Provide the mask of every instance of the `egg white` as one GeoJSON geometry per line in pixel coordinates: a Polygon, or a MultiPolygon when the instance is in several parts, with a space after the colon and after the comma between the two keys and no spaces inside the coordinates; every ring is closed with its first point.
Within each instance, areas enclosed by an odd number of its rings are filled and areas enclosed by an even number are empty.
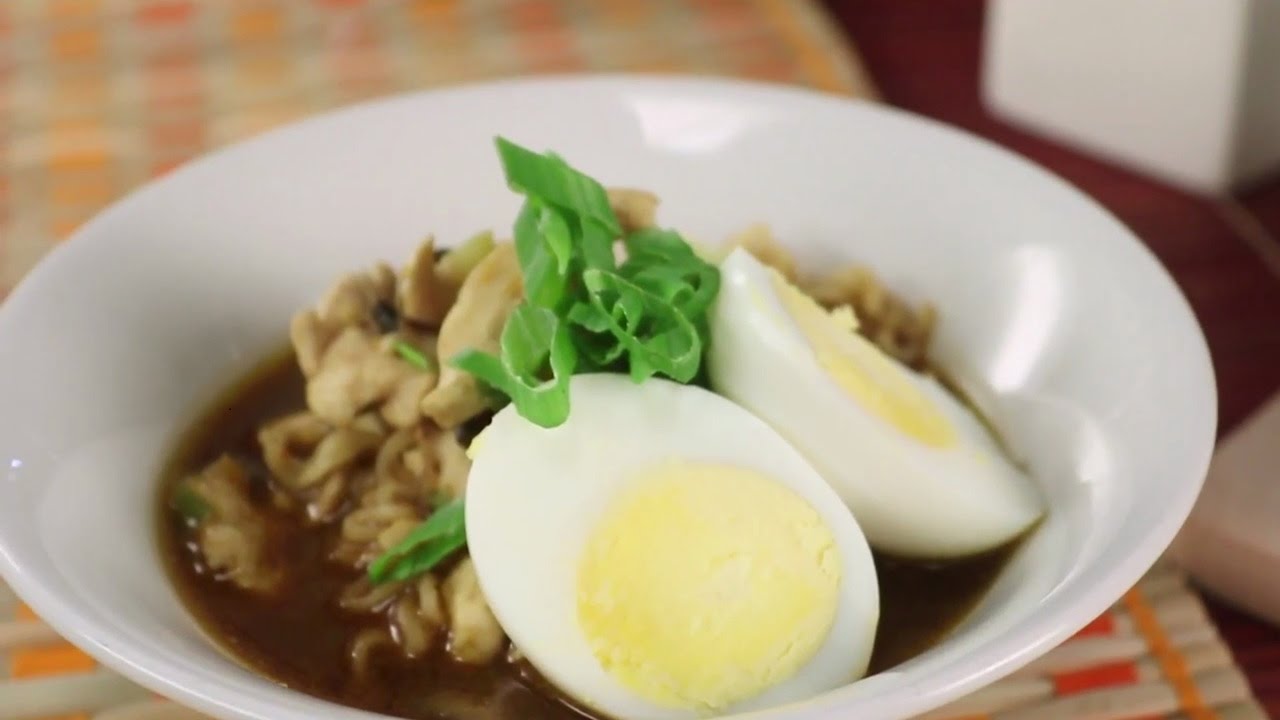
{"type": "Polygon", "coordinates": [[[1033,482],[1005,456],[996,441],[973,413],[934,380],[891,360],[903,378],[925,395],[953,428],[957,443],[935,448],[912,438],[867,409],[843,390],[822,366],[807,337],[777,295],[773,272],[744,250],[735,250],[721,263],[722,284],[711,322],[710,378],[716,391],[756,413],[796,446],[836,490],[853,511],[872,546],[902,556],[940,558],[973,555],[1008,542],[1033,525],[1043,513],[1043,502],[1033,482]]]}
{"type": "Polygon", "coordinates": [[[728,464],[757,472],[787,487],[814,508],[835,538],[841,574],[835,620],[818,651],[792,676],[728,711],[760,709],[806,698],[861,678],[869,661],[879,615],[878,585],[869,547],[852,514],[804,458],[765,423],[729,401],[703,389],[654,378],[638,385],[623,375],[578,375],[571,380],[571,412],[566,423],[550,430],[530,424],[510,407],[501,410],[479,438],[466,493],[466,525],[470,552],[482,588],[495,615],[515,645],[550,682],[580,703],[621,720],[676,720],[699,717],[695,710],[660,707],[632,692],[601,667],[579,625],[575,593],[578,565],[590,532],[633,473],[669,460],[728,464]]]}

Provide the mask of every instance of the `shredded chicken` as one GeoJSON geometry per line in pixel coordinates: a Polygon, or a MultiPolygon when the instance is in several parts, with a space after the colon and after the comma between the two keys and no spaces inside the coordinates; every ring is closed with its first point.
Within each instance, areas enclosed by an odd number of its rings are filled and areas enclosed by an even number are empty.
{"type": "Polygon", "coordinates": [[[438,491],[452,498],[464,498],[471,462],[465,451],[453,433],[444,432],[437,435],[434,442],[434,447],[439,464],[438,491]]]}
{"type": "Polygon", "coordinates": [[[373,456],[385,436],[381,433],[368,431],[352,427],[343,427],[335,430],[327,435],[316,447],[311,456],[290,483],[292,487],[299,489],[309,488],[324,480],[331,474],[348,466],[363,458],[373,456]]]}
{"type": "Polygon", "coordinates": [[[922,368],[927,358],[929,345],[937,318],[936,308],[927,303],[915,308],[899,297],[890,292],[874,273],[865,267],[854,266],[807,280],[801,284],[803,289],[819,303],[829,308],[850,306],[860,322],[862,333],[887,353],[909,366],[922,368]]]}
{"type": "Polygon", "coordinates": [[[790,251],[777,241],[768,225],[762,224],[755,224],[728,239],[729,248],[741,247],[751,253],[760,262],[773,268],[791,282],[796,282],[798,275],[796,262],[790,251]]]}
{"type": "Polygon", "coordinates": [[[502,652],[505,636],[481,591],[472,561],[469,557],[461,560],[444,581],[442,589],[444,604],[449,620],[449,653],[460,662],[471,664],[486,664],[502,652]]]}
{"type": "Polygon", "coordinates": [[[290,323],[290,339],[300,368],[307,379],[308,405],[319,418],[338,426],[348,425],[358,413],[377,405],[387,422],[397,427],[409,427],[419,420],[418,404],[435,383],[435,371],[419,369],[398,355],[398,345],[403,343],[420,350],[427,359],[434,355],[434,339],[411,330],[402,320],[439,324],[457,291],[450,281],[439,281],[435,276],[434,242],[430,238],[421,245],[400,283],[391,267],[380,263],[368,272],[343,276],[314,308],[295,314],[290,323]]]}
{"type": "Polygon", "coordinates": [[[381,347],[377,337],[358,327],[348,327],[340,333],[325,351],[317,371],[307,382],[306,393],[308,407],[319,417],[337,426],[349,425],[360,412],[391,397],[401,383],[411,381],[411,391],[431,382],[416,376],[426,375],[430,379],[430,373],[421,373],[406,361],[388,352],[381,347]]]}
{"type": "Polygon", "coordinates": [[[394,270],[385,263],[378,263],[368,272],[351,274],[344,277],[330,289],[317,305],[316,312],[322,322],[341,327],[354,325],[373,330],[372,308],[379,302],[391,302],[395,296],[396,278],[394,270]]]}
{"type": "Polygon", "coordinates": [[[208,566],[240,587],[253,592],[273,592],[283,579],[283,570],[267,551],[267,523],[249,499],[248,477],[239,463],[224,455],[186,482],[186,488],[203,503],[207,511],[199,521],[196,537],[199,548],[208,566]]]}
{"type": "Polygon", "coordinates": [[[390,424],[399,428],[411,428],[421,420],[420,409],[421,401],[435,385],[437,379],[434,373],[419,372],[404,378],[397,384],[380,408],[381,415],[390,424]]]}
{"type": "Polygon", "coordinates": [[[263,452],[264,461],[273,476],[286,483],[291,483],[315,447],[332,429],[331,425],[310,412],[299,412],[274,420],[260,428],[257,437],[263,452]]]}
{"type": "Polygon", "coordinates": [[[659,204],[659,199],[655,194],[643,190],[624,188],[608,188],[607,193],[610,204],[622,227],[625,234],[636,230],[654,227],[656,220],[656,211],[659,204]]]}
{"type": "Polygon", "coordinates": [[[325,350],[340,330],[337,326],[322,322],[315,311],[308,309],[298,313],[292,318],[289,332],[291,341],[299,366],[305,377],[311,377],[318,370],[321,358],[325,350]]]}
{"type": "MultiPolygon", "coordinates": [[[[448,359],[469,348],[496,352],[501,331],[509,314],[521,300],[523,291],[522,276],[513,246],[509,243],[494,247],[467,277],[459,291],[457,300],[443,322],[438,339],[437,350],[439,358],[448,359]]],[[[422,414],[444,429],[453,428],[486,408],[487,402],[480,388],[470,374],[442,363],[439,384],[419,403],[422,414]]]]}

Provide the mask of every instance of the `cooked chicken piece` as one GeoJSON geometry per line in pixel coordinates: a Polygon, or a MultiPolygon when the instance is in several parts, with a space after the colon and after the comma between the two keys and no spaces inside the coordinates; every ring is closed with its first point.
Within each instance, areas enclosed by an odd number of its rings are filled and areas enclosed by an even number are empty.
{"type": "Polygon", "coordinates": [[[409,428],[418,423],[421,418],[419,407],[423,398],[435,386],[437,378],[434,373],[419,372],[401,380],[381,407],[380,411],[383,418],[394,427],[409,428]]]}
{"type": "Polygon", "coordinates": [[[464,498],[471,462],[465,451],[452,432],[442,432],[437,435],[433,443],[439,467],[439,476],[437,489],[451,498],[464,498]]]}
{"type": "Polygon", "coordinates": [[[318,416],[337,426],[348,425],[365,409],[388,398],[401,382],[414,376],[418,371],[402,359],[381,350],[376,337],[357,327],[348,327],[333,341],[325,352],[316,373],[308,381],[306,391],[308,407],[318,416]]]}
{"type": "Polygon", "coordinates": [[[380,263],[368,272],[351,274],[343,277],[326,294],[317,305],[316,312],[322,322],[335,326],[363,325],[367,327],[372,323],[372,308],[380,301],[390,302],[394,299],[396,291],[396,274],[386,263],[380,263]]]}
{"type": "Polygon", "coordinates": [[[299,412],[274,420],[259,429],[258,438],[266,465],[274,476],[287,483],[295,477],[314,448],[332,429],[331,425],[310,412],[299,412]]]}
{"type": "Polygon", "coordinates": [[[798,276],[796,263],[790,252],[776,240],[767,224],[758,223],[729,238],[728,243],[729,248],[743,247],[762,263],[772,267],[790,281],[795,282],[798,276]]]}
{"type": "Polygon", "coordinates": [[[509,314],[522,299],[523,287],[522,276],[513,245],[506,243],[494,248],[467,277],[459,291],[457,300],[445,318],[438,337],[437,352],[441,361],[440,382],[423,399],[420,405],[421,413],[443,428],[453,428],[486,408],[486,398],[472,376],[449,365],[448,360],[464,350],[472,348],[496,353],[501,332],[509,314]]]}
{"type": "Polygon", "coordinates": [[[267,551],[267,523],[249,499],[249,479],[239,463],[224,455],[187,481],[184,487],[197,497],[205,509],[198,526],[196,536],[198,546],[206,564],[220,575],[249,592],[269,593],[278,588],[283,578],[283,570],[267,551]]]}
{"type": "Polygon", "coordinates": [[[630,233],[636,230],[654,227],[657,207],[659,203],[659,198],[651,192],[636,189],[620,188],[608,188],[607,192],[609,201],[625,233],[630,233]]]}
{"type": "Polygon", "coordinates": [[[416,426],[421,420],[419,405],[422,399],[438,382],[438,369],[435,364],[435,337],[422,335],[408,330],[403,330],[397,333],[383,336],[379,342],[381,351],[390,355],[398,355],[400,345],[405,344],[419,351],[428,362],[428,369],[424,369],[415,363],[411,364],[415,372],[401,379],[378,410],[381,416],[391,427],[406,428],[416,426]]]}
{"type": "Polygon", "coordinates": [[[328,434],[316,447],[312,455],[294,478],[285,482],[295,489],[309,488],[325,479],[331,474],[365,457],[374,455],[383,438],[383,434],[370,432],[353,427],[341,427],[328,434]]]}
{"type": "Polygon", "coordinates": [[[311,377],[317,370],[324,351],[336,336],[339,328],[322,322],[315,311],[308,309],[295,314],[291,320],[289,333],[291,342],[300,368],[305,377],[311,377]]]}
{"type": "Polygon", "coordinates": [[[458,661],[470,664],[486,664],[501,652],[505,638],[503,631],[491,611],[481,591],[472,561],[469,557],[460,561],[443,583],[442,592],[445,607],[449,620],[449,652],[458,661]]]}
{"type": "Polygon", "coordinates": [[[380,332],[373,309],[380,304],[394,307],[396,277],[390,267],[380,263],[368,272],[346,275],[333,285],[315,308],[299,312],[292,319],[290,325],[290,339],[301,370],[306,378],[310,378],[317,372],[325,353],[332,342],[348,327],[362,328],[373,334],[380,332]]]}

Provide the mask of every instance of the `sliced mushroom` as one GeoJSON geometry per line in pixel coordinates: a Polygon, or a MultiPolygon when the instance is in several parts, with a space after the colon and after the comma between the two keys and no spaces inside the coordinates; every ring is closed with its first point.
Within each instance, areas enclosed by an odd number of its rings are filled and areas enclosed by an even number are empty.
{"type": "Polygon", "coordinates": [[[430,236],[419,247],[404,273],[399,292],[401,314],[404,318],[420,324],[438,327],[452,304],[458,287],[449,287],[436,276],[435,238],[430,236]]]}
{"type": "Polygon", "coordinates": [[[461,244],[445,253],[436,264],[435,271],[436,277],[453,289],[453,297],[455,298],[466,277],[495,247],[493,234],[487,230],[472,236],[461,244]]]}
{"type": "Polygon", "coordinates": [[[496,352],[502,329],[509,314],[521,300],[523,291],[522,277],[513,246],[507,243],[495,247],[467,277],[459,291],[457,300],[445,318],[438,337],[437,351],[442,363],[439,383],[422,400],[420,407],[421,413],[443,428],[452,428],[487,408],[487,400],[472,376],[447,364],[448,360],[467,348],[496,352]]]}

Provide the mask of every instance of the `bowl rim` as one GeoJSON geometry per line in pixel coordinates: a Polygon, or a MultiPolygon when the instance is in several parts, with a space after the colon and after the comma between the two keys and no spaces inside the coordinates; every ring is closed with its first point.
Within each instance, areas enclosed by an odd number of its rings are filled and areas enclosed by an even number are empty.
{"type": "MultiPolygon", "coordinates": [[[[4,337],[15,298],[24,300],[71,255],[90,242],[109,242],[110,235],[97,231],[114,217],[129,213],[158,187],[224,159],[309,127],[377,112],[427,96],[444,99],[514,90],[560,91],[594,89],[619,96],[635,90],[725,93],[745,101],[773,100],[787,113],[809,109],[839,112],[854,107],[943,134],[1026,169],[1059,192],[1074,197],[1115,225],[1116,241],[1131,243],[1158,281],[1172,291],[1170,311],[1190,321],[1193,345],[1182,349],[1202,371],[1210,410],[1203,445],[1191,453],[1195,460],[1181,483],[1163,498],[1166,511],[1150,529],[1144,542],[1127,549],[1096,582],[1071,594],[1055,593],[1031,615],[1008,627],[984,645],[982,654],[938,669],[944,680],[923,688],[909,684],[892,692],[888,716],[873,711],[868,717],[902,717],[935,708],[1008,674],[1065,640],[1109,608],[1165,551],[1190,513],[1209,468],[1218,421],[1216,383],[1206,338],[1183,291],[1149,247],[1101,204],[1053,172],[1017,152],[964,129],[896,107],[792,85],[731,78],[655,73],[603,73],[587,75],[561,74],[509,78],[397,93],[321,112],[207,152],[164,175],[146,181],[100,211],[49,252],[14,287],[0,307],[0,337],[4,337]],[[1054,616],[1054,624],[1037,619],[1054,616]]],[[[0,527],[0,576],[59,634],[108,667],[140,685],[191,708],[220,716],[257,720],[306,717],[259,701],[233,705],[221,687],[212,686],[218,673],[178,668],[96,617],[83,616],[10,553],[0,527]]],[[[793,706],[732,716],[744,720],[780,717],[776,714],[803,711],[806,717],[836,720],[858,689],[855,684],[832,690],[793,706]]],[[[386,720],[389,716],[345,707],[292,689],[285,690],[320,707],[328,706],[352,716],[386,720]]]]}

